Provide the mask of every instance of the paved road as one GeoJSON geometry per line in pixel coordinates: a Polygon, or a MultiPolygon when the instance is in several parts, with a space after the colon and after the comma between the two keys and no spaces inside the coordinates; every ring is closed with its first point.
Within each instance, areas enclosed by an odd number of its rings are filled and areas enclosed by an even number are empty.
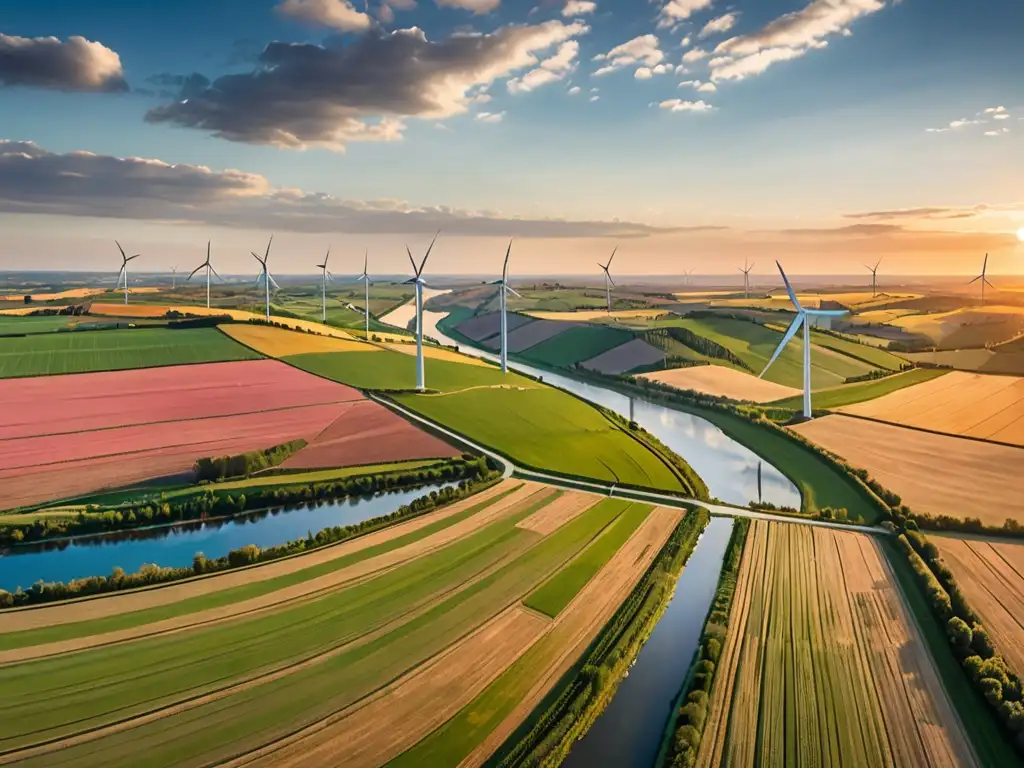
{"type": "Polygon", "coordinates": [[[400,413],[411,420],[421,423],[476,451],[497,461],[504,467],[503,478],[516,476],[549,484],[609,496],[613,495],[681,507],[683,502],[699,505],[715,515],[756,519],[814,526],[877,535],[890,535],[885,529],[878,527],[850,525],[763,512],[740,507],[729,506],[648,491],[632,489],[617,489],[614,484],[610,485],[592,481],[569,479],[515,466],[510,460],[472,441],[461,435],[394,402],[369,394],[371,399],[400,413]]]}

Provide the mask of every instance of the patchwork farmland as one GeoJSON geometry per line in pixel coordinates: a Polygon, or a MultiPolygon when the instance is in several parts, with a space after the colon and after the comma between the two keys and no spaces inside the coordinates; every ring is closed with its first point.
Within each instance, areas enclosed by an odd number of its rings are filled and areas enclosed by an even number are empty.
{"type": "Polygon", "coordinates": [[[30,766],[60,763],[68,766],[238,762],[279,765],[339,764],[374,767],[395,759],[399,765],[480,764],[524,719],[582,653],[646,570],[680,520],[681,512],[506,480],[488,490],[444,508],[354,540],[245,571],[235,571],[152,590],[131,592],[10,614],[0,626],[0,761],[30,766]],[[543,585],[554,583],[558,605],[552,618],[524,608],[521,602],[543,585]]]}
{"type": "Polygon", "coordinates": [[[748,535],[725,639],[711,693],[710,708],[697,759],[697,766],[753,765],[974,766],[974,756],[916,627],[893,583],[878,543],[871,536],[755,520],[748,535]]]}
{"type": "Polygon", "coordinates": [[[736,400],[763,403],[790,397],[802,397],[799,390],[761,379],[743,371],[716,365],[705,365],[640,374],[645,378],[665,384],[681,390],[690,390],[730,398],[736,400]]]}

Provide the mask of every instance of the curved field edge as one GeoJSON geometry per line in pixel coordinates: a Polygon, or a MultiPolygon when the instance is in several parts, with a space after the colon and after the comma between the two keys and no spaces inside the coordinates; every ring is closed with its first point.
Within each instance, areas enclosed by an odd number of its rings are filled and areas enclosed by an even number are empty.
{"type": "MultiPolygon", "coordinates": [[[[833,388],[818,390],[812,393],[812,405],[816,411],[825,411],[876,399],[893,392],[938,378],[948,373],[947,369],[915,368],[908,371],[898,372],[880,379],[848,384],[833,388]]],[[[768,408],[776,408],[796,411],[802,409],[802,395],[773,401],[764,405],[768,408]]]]}

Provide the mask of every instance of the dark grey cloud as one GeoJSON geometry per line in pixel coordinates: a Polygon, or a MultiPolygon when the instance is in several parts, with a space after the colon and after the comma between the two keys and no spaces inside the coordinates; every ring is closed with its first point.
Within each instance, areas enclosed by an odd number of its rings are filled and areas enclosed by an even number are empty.
{"type": "Polygon", "coordinates": [[[414,28],[385,33],[375,30],[349,44],[337,39],[323,44],[270,42],[260,55],[258,67],[250,73],[224,75],[202,89],[150,110],[145,119],[152,123],[167,123],[205,131],[232,141],[296,148],[315,146],[342,149],[351,140],[399,140],[406,118],[440,119],[466,111],[471,100],[470,91],[537,64],[539,53],[589,30],[582,22],[547,21],[541,24],[503,27],[490,34],[456,35],[439,42],[429,41],[422,30],[414,28]]]}
{"type": "Polygon", "coordinates": [[[1024,203],[1000,205],[981,204],[970,206],[942,206],[884,210],[846,214],[843,218],[854,219],[895,220],[943,220],[972,218],[989,212],[1012,211],[1018,211],[1024,208],[1024,203]]]}
{"type": "Polygon", "coordinates": [[[0,34],[0,85],[34,87],[70,91],[126,91],[127,86],[118,54],[100,43],[87,40],[79,36],[73,36],[62,42],[56,37],[26,38],[0,34]]]}
{"type": "Polygon", "coordinates": [[[263,176],[234,170],[216,171],[200,166],[181,164],[174,165],[150,159],[112,157],[84,152],[52,153],[31,142],[0,141],[0,212],[122,218],[312,233],[405,234],[429,233],[441,229],[453,235],[555,238],[572,237],[641,238],[656,234],[715,229],[719,227],[660,228],[634,222],[515,218],[491,211],[477,212],[442,206],[413,206],[398,200],[354,201],[299,190],[273,188],[263,176]]]}
{"type": "MultiPolygon", "coordinates": [[[[157,87],[156,94],[163,98],[185,99],[200,94],[208,88],[210,84],[209,79],[199,73],[185,74],[160,73],[147,78],[146,82],[157,87]]],[[[149,89],[140,89],[136,88],[134,92],[149,95],[155,92],[149,89]]]]}

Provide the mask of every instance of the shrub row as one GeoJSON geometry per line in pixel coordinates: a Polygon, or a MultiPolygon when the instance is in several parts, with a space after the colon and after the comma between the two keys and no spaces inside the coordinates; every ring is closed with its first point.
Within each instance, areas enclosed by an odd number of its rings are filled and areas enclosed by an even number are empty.
{"type": "Polygon", "coordinates": [[[719,658],[726,639],[728,621],[750,520],[737,518],[725,554],[719,581],[689,673],[680,695],[674,719],[672,740],[664,754],[663,765],[675,768],[689,768],[695,764],[708,712],[710,695],[719,658]]]}
{"type": "Polygon", "coordinates": [[[699,353],[709,357],[725,360],[742,369],[753,372],[751,368],[728,348],[712,340],[698,334],[684,327],[669,326],[648,331],[644,335],[646,341],[659,348],[666,348],[665,337],[670,338],[699,353]]]}
{"type": "Polygon", "coordinates": [[[997,720],[1006,729],[1018,750],[1024,757],[1024,687],[1019,677],[1010,670],[993,645],[978,615],[971,609],[954,576],[942,560],[937,548],[921,534],[912,530],[906,530],[897,537],[898,548],[908,561],[919,584],[927,596],[929,606],[945,628],[947,638],[966,675],[988,704],[997,720]]]}
{"type": "Polygon", "coordinates": [[[261,450],[226,456],[200,458],[194,463],[195,480],[200,481],[213,481],[246,476],[280,464],[308,444],[304,439],[298,439],[261,450]]]}
{"type": "Polygon", "coordinates": [[[223,557],[208,560],[201,552],[195,555],[192,566],[174,568],[145,563],[136,573],[126,574],[122,568],[114,568],[110,576],[95,576],[64,582],[38,582],[29,589],[10,593],[0,589],[0,608],[27,606],[165,583],[269,561],[309,551],[367,534],[469,496],[499,481],[500,472],[487,471],[471,480],[464,480],[456,487],[450,486],[419,497],[390,514],[350,525],[325,528],[317,533],[276,546],[262,549],[252,544],[233,550],[223,557]]]}
{"type": "Polygon", "coordinates": [[[61,519],[40,518],[31,523],[0,527],[0,547],[59,538],[129,530],[142,527],[233,515],[254,510],[302,504],[320,500],[327,501],[353,496],[362,496],[388,490],[455,480],[474,480],[496,469],[484,458],[469,457],[465,455],[440,465],[412,470],[359,476],[336,480],[301,484],[287,484],[287,476],[282,476],[282,485],[242,489],[235,495],[230,492],[206,488],[199,492],[178,498],[150,500],[104,510],[94,505],[72,517],[61,519]]]}
{"type": "Polygon", "coordinates": [[[706,509],[689,510],[648,570],[572,671],[559,684],[561,691],[538,716],[514,734],[489,763],[504,768],[516,766],[557,765],[564,759],[575,742],[591,725],[611,699],[620,681],[661,616],[673,593],[678,576],[710,518],[706,509]]]}

